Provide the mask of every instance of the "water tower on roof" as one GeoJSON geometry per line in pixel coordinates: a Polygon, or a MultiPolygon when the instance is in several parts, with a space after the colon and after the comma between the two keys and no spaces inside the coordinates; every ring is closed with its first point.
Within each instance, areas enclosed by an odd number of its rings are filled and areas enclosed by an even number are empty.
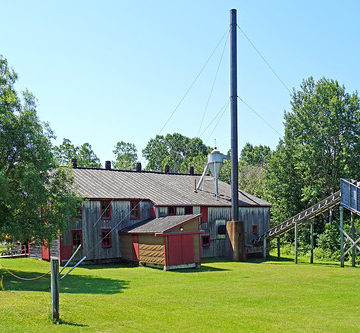
{"type": "Polygon", "coordinates": [[[217,199],[218,197],[218,180],[221,169],[222,168],[224,159],[229,159],[229,156],[222,154],[215,146],[215,149],[209,154],[208,155],[208,161],[203,172],[199,182],[195,190],[199,190],[204,180],[204,178],[209,169],[214,179],[215,191],[215,195],[217,199]]]}

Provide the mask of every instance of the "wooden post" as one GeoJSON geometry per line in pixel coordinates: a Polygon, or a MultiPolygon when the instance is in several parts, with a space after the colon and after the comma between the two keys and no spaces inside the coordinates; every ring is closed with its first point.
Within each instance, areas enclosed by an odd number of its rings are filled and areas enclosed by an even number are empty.
{"type": "Polygon", "coordinates": [[[59,320],[59,262],[58,258],[52,257],[51,258],[51,312],[52,318],[54,322],[58,322],[59,320]]]}
{"type": "Polygon", "coordinates": [[[280,258],[280,237],[277,237],[277,256],[279,260],[280,258]]]}
{"type": "Polygon", "coordinates": [[[339,212],[340,218],[339,216],[340,222],[340,241],[341,261],[341,267],[344,267],[344,235],[342,229],[343,231],[343,208],[341,205],[339,208],[339,212]]]}
{"type": "Polygon", "coordinates": [[[267,239],[268,238],[264,237],[263,244],[263,256],[265,260],[267,256],[267,239]]]}
{"type": "MultiPolygon", "coordinates": [[[[354,222],[353,212],[351,212],[351,236],[354,241],[356,236],[354,222]]],[[[353,246],[352,251],[352,267],[355,267],[356,261],[356,248],[357,247],[353,246]]]]}
{"type": "Polygon", "coordinates": [[[314,220],[311,220],[310,229],[310,237],[311,237],[310,241],[311,245],[311,252],[310,261],[311,265],[313,263],[314,253],[313,254],[314,250],[314,234],[313,236],[314,230],[314,220]]]}
{"type": "Polygon", "coordinates": [[[294,259],[296,265],[298,263],[297,252],[297,244],[298,246],[297,242],[298,226],[297,222],[295,222],[295,261],[294,259]]]}

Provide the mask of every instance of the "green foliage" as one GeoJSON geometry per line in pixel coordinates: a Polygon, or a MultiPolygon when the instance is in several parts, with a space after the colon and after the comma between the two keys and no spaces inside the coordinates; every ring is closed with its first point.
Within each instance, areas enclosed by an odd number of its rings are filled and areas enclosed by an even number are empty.
{"type": "Polygon", "coordinates": [[[269,159],[271,155],[271,149],[267,146],[263,145],[255,146],[247,142],[241,151],[240,156],[240,163],[248,165],[255,166],[262,168],[265,166],[269,159]]]}
{"type": "MultiPolygon", "coordinates": [[[[142,152],[148,163],[146,169],[153,171],[163,171],[164,165],[169,165],[170,169],[170,172],[178,173],[182,170],[186,169],[190,166],[192,162],[199,162],[210,152],[211,148],[205,145],[200,138],[189,138],[177,133],[172,134],[167,134],[166,136],[158,135],[154,138],[149,140],[148,144],[142,152]],[[192,159],[201,154],[198,161],[192,159]]],[[[204,169],[206,162],[203,167],[204,169]]]]}
{"type": "Polygon", "coordinates": [[[132,143],[128,143],[123,141],[119,141],[115,146],[113,152],[115,155],[116,159],[113,163],[114,168],[116,169],[127,170],[131,170],[135,169],[135,165],[137,160],[137,151],[136,146],[132,143]]]}
{"type": "Polygon", "coordinates": [[[359,100],[356,93],[349,94],[345,92],[345,88],[336,81],[323,78],[316,83],[311,77],[302,83],[300,90],[293,92],[291,102],[292,108],[291,112],[285,113],[285,136],[269,159],[267,177],[267,199],[275,205],[271,211],[276,222],[280,222],[319,201],[339,189],[339,178],[343,177],[358,178],[360,174],[360,165],[358,161],[360,157],[360,119],[359,100]]]}
{"type": "Polygon", "coordinates": [[[101,167],[100,161],[99,159],[92,149],[91,145],[89,143],[85,143],[80,146],[76,146],[68,139],[64,138],[62,143],[60,145],[53,148],[53,153],[56,161],[58,165],[62,166],[66,166],[70,164],[72,158],[77,158],[77,165],[80,167],[84,167],[97,168],[101,167]]]}
{"type": "Polygon", "coordinates": [[[15,72],[9,68],[6,60],[0,57],[0,217],[0,234],[10,236],[15,240],[26,241],[34,239],[40,241],[47,239],[51,240],[58,235],[59,230],[63,229],[70,213],[74,211],[77,199],[70,189],[71,181],[71,174],[65,169],[56,169],[52,153],[51,141],[53,134],[48,125],[40,122],[37,116],[35,97],[26,90],[23,94],[23,99],[19,98],[14,86],[17,76],[15,72]],[[40,214],[40,208],[48,205],[52,208],[46,209],[40,214]]]}

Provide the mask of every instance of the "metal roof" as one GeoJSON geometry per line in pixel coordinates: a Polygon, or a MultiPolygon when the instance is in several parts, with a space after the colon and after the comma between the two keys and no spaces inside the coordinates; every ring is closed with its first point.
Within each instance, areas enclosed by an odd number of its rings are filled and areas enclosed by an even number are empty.
{"type": "Polygon", "coordinates": [[[179,215],[175,216],[171,216],[161,217],[153,219],[140,222],[132,226],[127,227],[120,230],[119,232],[136,233],[163,233],[168,230],[192,220],[201,215],[179,215]]]}
{"type": "MultiPolygon", "coordinates": [[[[161,206],[184,206],[188,205],[195,206],[231,206],[231,186],[219,180],[219,194],[218,199],[215,198],[214,189],[214,182],[212,177],[206,176],[200,189],[195,192],[195,188],[200,179],[200,175],[174,174],[170,174],[142,171],[138,172],[134,171],[107,170],[103,169],[74,168],[73,172],[76,190],[80,196],[90,199],[135,199],[150,200],[155,204],[161,206]]],[[[239,190],[239,206],[271,206],[271,204],[259,198],[239,190]]]]}

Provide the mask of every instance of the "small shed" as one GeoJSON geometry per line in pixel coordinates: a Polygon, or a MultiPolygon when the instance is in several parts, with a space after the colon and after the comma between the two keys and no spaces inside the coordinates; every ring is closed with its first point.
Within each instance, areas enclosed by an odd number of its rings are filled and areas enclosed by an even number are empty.
{"type": "Polygon", "coordinates": [[[200,230],[200,215],[180,215],[178,216],[171,216],[161,217],[141,222],[131,226],[121,229],[119,233],[121,248],[121,256],[123,260],[137,261],[143,264],[148,264],[162,267],[166,270],[185,268],[199,267],[201,262],[200,241],[200,234],[205,232],[200,230]]]}

